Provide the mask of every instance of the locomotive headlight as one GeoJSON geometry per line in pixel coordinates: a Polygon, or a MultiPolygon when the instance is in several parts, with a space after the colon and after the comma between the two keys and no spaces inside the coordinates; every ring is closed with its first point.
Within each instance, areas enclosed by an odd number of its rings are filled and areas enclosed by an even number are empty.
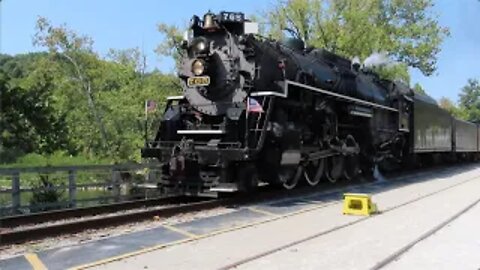
{"type": "Polygon", "coordinates": [[[204,54],[208,52],[209,48],[208,49],[209,45],[207,39],[203,37],[196,37],[198,38],[194,38],[191,44],[192,48],[191,46],[192,51],[196,54],[204,54]]]}
{"type": "Polygon", "coordinates": [[[205,70],[205,66],[204,61],[196,59],[198,60],[194,60],[192,64],[192,72],[195,74],[193,75],[199,76],[203,74],[205,70]]]}
{"type": "Polygon", "coordinates": [[[207,46],[205,41],[201,40],[202,41],[197,42],[195,46],[195,50],[198,52],[204,52],[206,50],[207,46]]]}

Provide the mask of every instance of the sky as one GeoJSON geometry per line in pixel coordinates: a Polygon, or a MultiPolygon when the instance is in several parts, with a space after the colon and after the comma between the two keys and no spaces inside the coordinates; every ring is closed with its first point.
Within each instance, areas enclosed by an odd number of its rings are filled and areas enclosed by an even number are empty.
{"type": "MultiPolygon", "coordinates": [[[[276,0],[238,0],[234,1],[220,0],[114,0],[84,0],[80,1],[64,0],[0,0],[0,53],[16,54],[42,50],[32,45],[35,23],[39,15],[48,18],[54,25],[63,24],[79,33],[92,37],[94,41],[94,49],[102,55],[106,54],[110,48],[116,49],[139,48],[146,54],[148,69],[157,68],[165,72],[173,72],[173,60],[155,55],[154,50],[164,37],[156,30],[159,22],[185,27],[193,14],[201,15],[210,9],[216,13],[222,10],[243,12],[247,14],[254,14],[268,8],[276,0]]],[[[457,102],[460,90],[466,83],[469,78],[480,78],[480,28],[478,23],[480,15],[480,0],[436,0],[433,12],[439,15],[440,25],[449,27],[451,34],[443,43],[438,58],[437,72],[429,77],[423,76],[419,71],[411,70],[412,85],[418,81],[431,96],[437,99],[445,96],[457,102]]]]}

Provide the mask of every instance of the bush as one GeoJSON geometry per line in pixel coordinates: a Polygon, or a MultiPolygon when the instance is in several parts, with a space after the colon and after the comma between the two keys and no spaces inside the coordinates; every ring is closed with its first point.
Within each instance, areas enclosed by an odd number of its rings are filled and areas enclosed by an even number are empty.
{"type": "Polygon", "coordinates": [[[32,197],[30,200],[30,204],[32,209],[32,212],[53,210],[62,208],[62,205],[51,205],[49,204],[59,203],[62,199],[63,195],[65,191],[65,187],[58,186],[55,180],[50,180],[48,175],[39,175],[38,182],[33,186],[32,197]]]}

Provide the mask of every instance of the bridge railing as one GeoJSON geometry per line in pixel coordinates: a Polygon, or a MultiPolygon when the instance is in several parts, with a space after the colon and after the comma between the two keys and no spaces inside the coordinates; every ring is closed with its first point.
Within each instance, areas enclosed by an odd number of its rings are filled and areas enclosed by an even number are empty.
{"type": "Polygon", "coordinates": [[[133,199],[157,197],[161,195],[156,188],[156,184],[160,177],[160,167],[158,163],[149,164],[90,165],[72,166],[54,166],[19,168],[0,168],[0,216],[23,214],[57,209],[81,207],[129,200],[133,199]]]}

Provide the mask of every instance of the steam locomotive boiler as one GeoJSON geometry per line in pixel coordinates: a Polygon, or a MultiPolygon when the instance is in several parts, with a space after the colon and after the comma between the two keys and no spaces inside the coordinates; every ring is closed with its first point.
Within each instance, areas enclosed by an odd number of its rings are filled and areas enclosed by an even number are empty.
{"type": "Polygon", "coordinates": [[[380,79],[376,74],[354,62],[319,48],[306,48],[301,40],[276,41],[257,35],[258,25],[248,21],[242,13],[226,12],[215,14],[209,12],[201,18],[197,16],[192,17],[190,28],[182,44],[182,66],[178,73],[182,83],[183,96],[168,97],[166,108],[154,140],[147,142],[142,151],[142,157],[157,158],[162,164],[162,179],[159,185],[162,189],[194,194],[209,192],[253,191],[261,181],[292,190],[302,181],[314,187],[323,178],[333,182],[343,179],[349,180],[360,174],[371,174],[375,164],[386,162],[401,164],[414,148],[413,113],[415,97],[413,91],[403,84],[380,79]]]}

